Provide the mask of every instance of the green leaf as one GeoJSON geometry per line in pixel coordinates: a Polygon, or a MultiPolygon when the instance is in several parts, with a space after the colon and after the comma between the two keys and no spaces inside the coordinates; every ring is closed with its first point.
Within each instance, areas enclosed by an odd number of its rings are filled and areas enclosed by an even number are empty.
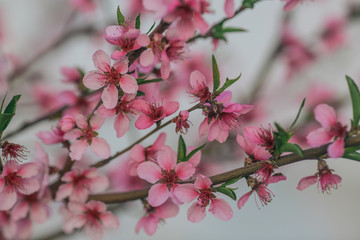
{"type": "Polygon", "coordinates": [[[214,55],[212,55],[212,63],[213,79],[213,92],[214,92],[219,88],[220,84],[220,75],[217,63],[214,55]]]}
{"type": "Polygon", "coordinates": [[[186,145],[184,140],[182,136],[180,135],[178,143],[178,150],[177,161],[178,163],[184,161],[186,154],[186,145]]]}
{"type": "Polygon", "coordinates": [[[233,79],[230,79],[226,78],[226,82],[224,84],[220,89],[216,91],[216,95],[218,95],[224,91],[233,84],[240,79],[241,75],[241,72],[240,74],[237,78],[233,79]]]}
{"type": "Polygon", "coordinates": [[[12,119],[15,114],[16,109],[16,105],[21,96],[22,95],[17,95],[15,96],[14,96],[5,109],[3,113],[0,113],[0,133],[1,133],[7,128],[10,123],[12,119]]]}
{"type": "Polygon", "coordinates": [[[120,8],[118,5],[117,12],[117,16],[118,24],[121,26],[125,26],[125,19],[123,15],[120,10],[120,8]]]}
{"type": "Polygon", "coordinates": [[[240,178],[231,179],[221,185],[222,186],[224,187],[235,183],[243,177],[238,177],[240,178]]]}
{"type": "Polygon", "coordinates": [[[287,144],[282,145],[280,149],[280,153],[286,152],[290,152],[295,153],[302,157],[303,157],[303,152],[299,145],[290,143],[285,143],[287,144]]]}
{"type": "Polygon", "coordinates": [[[254,8],[254,4],[262,0],[244,0],[242,6],[246,8],[254,8]]]}
{"type": "Polygon", "coordinates": [[[224,33],[239,32],[246,32],[247,30],[243,28],[229,27],[224,27],[226,28],[222,28],[222,32],[224,33]]]}
{"type": "Polygon", "coordinates": [[[141,14],[139,13],[136,18],[135,27],[136,29],[140,29],[141,21],[140,16],[141,18],[141,14]]]}
{"type": "Polygon", "coordinates": [[[357,86],[353,80],[348,76],[346,76],[347,82],[349,87],[351,98],[352,103],[353,113],[352,127],[357,128],[359,124],[360,116],[360,95],[359,90],[357,86]]]}
{"type": "Polygon", "coordinates": [[[145,94],[145,93],[139,90],[137,92],[137,96],[136,94],[137,97],[142,96],[146,95],[145,94]]]}
{"type": "Polygon", "coordinates": [[[360,146],[355,146],[353,147],[349,147],[345,149],[345,153],[349,153],[358,151],[359,149],[360,151],[360,146]]]}
{"type": "Polygon", "coordinates": [[[343,156],[343,158],[351,159],[352,160],[360,161],[360,153],[356,152],[351,152],[349,153],[345,153],[343,156]]]}
{"type": "Polygon", "coordinates": [[[280,155],[282,153],[281,151],[281,147],[287,143],[291,137],[289,133],[284,130],[279,124],[275,122],[275,126],[276,126],[278,132],[273,132],[274,136],[275,146],[275,153],[276,155],[280,155]]]}
{"type": "Polygon", "coordinates": [[[154,27],[156,23],[155,20],[154,22],[146,34],[149,34],[152,30],[154,27]]]}
{"type": "Polygon", "coordinates": [[[218,191],[218,192],[223,193],[223,194],[228,196],[234,200],[238,199],[237,198],[236,194],[235,193],[232,189],[225,187],[222,186],[214,188],[218,191]]]}
{"type": "Polygon", "coordinates": [[[156,82],[160,82],[164,80],[162,79],[155,79],[145,80],[146,78],[144,79],[137,79],[138,86],[139,85],[140,85],[156,82]]]}
{"type": "Polygon", "coordinates": [[[205,147],[206,143],[197,148],[193,150],[187,155],[183,161],[185,162],[187,161],[195,154],[204,147],[205,147]]]}
{"type": "Polygon", "coordinates": [[[303,108],[305,104],[306,98],[304,98],[301,104],[300,109],[299,109],[295,119],[292,123],[289,129],[292,130],[295,125],[298,119],[303,108]]]}
{"type": "Polygon", "coordinates": [[[7,91],[2,101],[0,109],[0,113],[2,113],[4,103],[7,96],[7,91]]]}

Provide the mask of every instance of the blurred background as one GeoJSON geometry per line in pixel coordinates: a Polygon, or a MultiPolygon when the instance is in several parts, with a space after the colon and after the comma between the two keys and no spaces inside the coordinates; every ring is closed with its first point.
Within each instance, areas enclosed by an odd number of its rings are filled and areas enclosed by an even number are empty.
{"type": "MultiPolygon", "coordinates": [[[[245,28],[246,32],[227,34],[227,43],[221,41],[215,52],[211,39],[200,39],[189,46],[191,58],[204,63],[201,71],[211,78],[211,53],[215,54],[221,73],[221,79],[234,78],[241,72],[242,78],[231,87],[233,100],[241,103],[254,104],[256,108],[249,119],[244,119],[244,126],[264,126],[275,121],[288,126],[294,118],[303,98],[307,96],[307,104],[299,123],[301,131],[295,141],[306,146],[304,139],[309,130],[320,126],[310,120],[313,107],[320,102],[325,102],[337,108],[339,119],[350,126],[351,108],[345,75],[350,75],[358,84],[360,77],[360,19],[359,14],[360,1],[326,0],[302,1],[293,11],[283,12],[284,2],[276,0],[264,0],[227,22],[227,26],[245,28]],[[292,48],[291,44],[296,45],[297,49],[292,48]]],[[[135,2],[114,0],[94,1],[94,6],[87,9],[76,9],[71,1],[41,0],[24,1],[20,0],[0,0],[0,94],[8,90],[8,95],[23,94],[18,109],[9,131],[16,129],[24,122],[32,120],[59,107],[52,97],[70,87],[61,81],[64,77],[61,72],[62,67],[77,67],[86,72],[94,69],[92,55],[98,48],[110,53],[114,48],[103,39],[106,26],[116,24],[116,9],[119,4],[124,15],[132,17],[136,16],[135,2]]],[[[341,186],[329,194],[320,193],[314,185],[301,192],[295,188],[302,177],[314,174],[317,170],[317,161],[305,161],[283,167],[278,170],[287,176],[287,180],[268,187],[275,195],[271,203],[258,209],[253,198],[239,211],[236,206],[236,202],[226,198],[233,208],[234,216],[229,222],[224,222],[209,214],[201,223],[193,224],[186,220],[186,212],[190,204],[181,205],[179,215],[161,224],[154,236],[150,237],[143,232],[135,234],[135,225],[143,215],[141,201],[123,204],[117,212],[121,227],[114,231],[106,231],[105,239],[230,239],[355,239],[359,239],[360,233],[359,223],[360,219],[360,163],[343,159],[329,159],[328,164],[342,179],[341,186]]],[[[225,145],[213,143],[204,151],[202,160],[210,163],[209,172],[213,174],[243,166],[243,152],[231,136],[225,145]]],[[[128,134],[120,139],[116,138],[110,119],[99,133],[109,141],[113,153],[124,148],[147,132],[132,128],[128,134]]],[[[30,150],[29,159],[31,159],[37,132],[49,129],[57,123],[50,120],[35,126],[12,138],[14,142],[24,145],[30,150]]],[[[58,210],[59,204],[52,204],[51,219],[44,224],[34,226],[32,239],[38,239],[60,230],[61,216],[58,210]]],[[[197,111],[189,117],[193,125],[184,137],[188,145],[199,146],[204,140],[198,139],[197,129],[200,123],[201,112],[197,111]]],[[[225,17],[223,0],[212,0],[210,7],[214,12],[203,16],[210,25],[225,17]]],[[[167,127],[167,144],[176,149],[178,136],[172,127],[167,127]]],[[[141,30],[145,33],[153,23],[153,14],[143,14],[141,30]]],[[[173,78],[188,80],[191,66],[181,66],[188,71],[175,70],[173,78]]],[[[180,109],[185,109],[192,105],[185,91],[179,96],[180,109]]],[[[243,179],[236,184],[238,198],[250,190],[243,179]]],[[[53,162],[58,154],[58,146],[45,146],[53,162]]],[[[87,235],[77,233],[70,236],[61,236],[56,239],[87,239],[87,235]]],[[[153,143],[156,135],[141,144],[146,146],[153,143]]],[[[107,171],[117,165],[113,163],[102,170],[107,171]]],[[[95,155],[89,154],[88,161],[96,160],[95,155]]],[[[240,6],[241,0],[235,0],[236,7],[240,6]]]]}

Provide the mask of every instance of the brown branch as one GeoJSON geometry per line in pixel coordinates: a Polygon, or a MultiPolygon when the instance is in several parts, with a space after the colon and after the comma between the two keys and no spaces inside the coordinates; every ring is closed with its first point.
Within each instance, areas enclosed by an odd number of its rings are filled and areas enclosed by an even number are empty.
{"type": "MultiPolygon", "coordinates": [[[[105,203],[117,203],[135,200],[140,199],[147,197],[149,188],[139,190],[120,193],[111,193],[90,195],[88,200],[94,200],[101,201],[105,203]]],[[[311,148],[304,151],[304,156],[300,156],[296,154],[289,154],[281,157],[275,161],[277,166],[282,166],[305,160],[310,159],[317,159],[327,153],[327,148],[329,144],[327,144],[317,148],[311,148]]],[[[239,168],[220,174],[210,177],[210,178],[214,184],[219,184],[225,182],[229,180],[248,176],[255,173],[258,170],[263,167],[263,163],[256,163],[249,166],[239,168]]],[[[348,138],[345,142],[345,147],[360,146],[360,136],[348,138]]],[[[186,181],[186,183],[192,182],[194,181],[186,181]]]]}

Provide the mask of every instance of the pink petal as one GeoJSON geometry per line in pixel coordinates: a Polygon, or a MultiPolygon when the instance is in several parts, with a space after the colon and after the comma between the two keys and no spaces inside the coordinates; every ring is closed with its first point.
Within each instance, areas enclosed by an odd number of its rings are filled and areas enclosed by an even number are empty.
{"type": "Polygon", "coordinates": [[[160,71],[162,80],[163,79],[167,79],[169,77],[170,73],[170,62],[165,52],[166,51],[163,51],[161,57],[161,66],[160,71]]]}
{"type": "Polygon", "coordinates": [[[73,183],[68,183],[64,184],[60,185],[60,186],[57,192],[56,191],[56,195],[55,199],[56,201],[60,201],[64,199],[69,196],[70,196],[71,192],[72,194],[73,188],[73,183]]]}
{"type": "Polygon", "coordinates": [[[121,74],[124,74],[128,72],[128,61],[125,57],[125,59],[120,60],[122,61],[117,61],[115,62],[113,67],[114,67],[117,72],[121,74]]]}
{"type": "Polygon", "coordinates": [[[160,179],[162,178],[161,170],[160,167],[153,162],[149,162],[149,161],[140,164],[137,169],[137,173],[139,177],[151,183],[155,183],[156,182],[160,179]]]}
{"type": "Polygon", "coordinates": [[[190,83],[191,87],[195,90],[199,90],[205,87],[206,85],[206,79],[204,75],[199,71],[198,70],[194,70],[190,75],[190,83]]]}
{"type": "Polygon", "coordinates": [[[40,184],[38,180],[39,179],[33,178],[26,178],[28,179],[23,179],[23,186],[19,188],[18,189],[19,192],[25,195],[29,195],[33,193],[34,193],[40,189],[40,184]]]}
{"type": "Polygon", "coordinates": [[[223,92],[218,96],[214,99],[220,102],[225,103],[225,104],[230,102],[232,98],[232,92],[230,91],[225,91],[223,92]]]}
{"type": "Polygon", "coordinates": [[[0,176],[0,192],[4,190],[3,189],[5,185],[5,179],[0,176]]]}
{"type": "Polygon", "coordinates": [[[163,108],[164,106],[164,110],[166,114],[166,116],[168,116],[172,114],[177,111],[179,107],[179,103],[175,101],[168,101],[170,102],[165,102],[163,108]]]}
{"type": "Polygon", "coordinates": [[[129,125],[130,121],[128,117],[120,113],[115,119],[114,122],[114,128],[116,132],[118,138],[119,138],[125,135],[129,128],[129,125]]]}
{"type": "Polygon", "coordinates": [[[186,162],[182,162],[178,164],[177,164],[175,168],[175,171],[177,175],[181,180],[185,180],[188,179],[194,174],[195,170],[195,169],[191,163],[186,162]]]}
{"type": "Polygon", "coordinates": [[[97,112],[99,115],[105,118],[114,116],[116,114],[116,110],[115,108],[113,109],[109,109],[105,108],[103,104],[98,108],[97,112]]]}
{"type": "Polygon", "coordinates": [[[211,123],[210,126],[209,130],[208,141],[212,141],[216,139],[220,136],[221,129],[220,128],[220,121],[217,119],[211,123]]]}
{"type": "Polygon", "coordinates": [[[181,201],[184,202],[189,202],[193,200],[199,196],[199,193],[194,186],[194,184],[182,184],[177,187],[176,188],[174,191],[175,196],[181,201]]]}
{"type": "Polygon", "coordinates": [[[114,108],[117,104],[118,100],[118,90],[114,84],[111,84],[104,88],[104,89],[102,93],[101,98],[105,107],[109,109],[110,109],[114,108]]]}
{"type": "Polygon", "coordinates": [[[312,175],[314,176],[310,176],[302,178],[299,182],[297,186],[297,189],[301,191],[314,184],[318,181],[318,176],[316,175],[312,175]]]}
{"type": "Polygon", "coordinates": [[[121,77],[120,82],[120,86],[122,90],[126,93],[131,94],[136,94],[138,90],[138,85],[136,80],[133,76],[126,74],[125,74],[121,77]]]}
{"type": "Polygon", "coordinates": [[[158,218],[152,215],[150,217],[149,215],[146,219],[143,227],[146,234],[149,234],[147,235],[152,236],[156,231],[158,226],[159,220],[158,218]]]}
{"type": "Polygon", "coordinates": [[[138,144],[136,144],[130,151],[130,158],[138,162],[142,162],[145,161],[145,149],[142,145],[138,144]]]}
{"type": "Polygon", "coordinates": [[[109,158],[111,154],[110,147],[110,146],[105,139],[96,137],[92,139],[91,147],[91,151],[93,152],[99,157],[103,159],[109,158]]]}
{"type": "Polygon", "coordinates": [[[252,193],[252,191],[249,192],[245,194],[239,199],[237,203],[238,209],[241,209],[245,204],[248,200],[250,196],[252,193]]]}
{"type": "Polygon", "coordinates": [[[5,187],[1,193],[0,191],[0,209],[1,211],[5,211],[9,210],[13,207],[16,202],[17,198],[17,193],[14,191],[9,187],[5,187]]]}
{"type": "Polygon", "coordinates": [[[21,164],[17,172],[17,176],[18,175],[24,178],[27,178],[35,176],[38,172],[38,165],[34,163],[23,163],[25,164],[21,164]]]}
{"type": "Polygon", "coordinates": [[[82,213],[87,211],[88,209],[85,203],[79,202],[69,202],[68,204],[68,208],[71,212],[76,213],[82,213]]]}
{"type": "Polygon", "coordinates": [[[161,169],[170,170],[174,169],[175,165],[176,167],[177,159],[177,155],[170,147],[165,145],[158,153],[157,161],[161,169]]]}
{"type": "Polygon", "coordinates": [[[224,221],[230,220],[233,216],[233,211],[229,204],[223,199],[216,198],[211,200],[209,211],[215,215],[218,218],[224,221]]]}
{"type": "Polygon", "coordinates": [[[336,124],[336,114],[334,109],[330,106],[326,104],[320,104],[315,108],[314,112],[316,120],[324,127],[329,128],[336,124]]]}
{"type": "Polygon", "coordinates": [[[205,218],[206,214],[206,210],[205,207],[203,207],[197,204],[197,202],[196,202],[191,205],[192,206],[188,209],[187,214],[187,219],[191,222],[196,223],[201,221],[205,218]]]}
{"type": "Polygon", "coordinates": [[[105,75],[99,71],[98,70],[94,70],[87,73],[85,75],[83,79],[83,82],[84,86],[90,89],[95,90],[99,89],[104,86],[106,79],[105,75]]]}
{"type": "Polygon", "coordinates": [[[199,30],[202,35],[206,34],[209,29],[209,25],[208,24],[203,18],[200,14],[195,12],[193,16],[193,22],[195,27],[199,30]]]}
{"type": "Polygon", "coordinates": [[[344,139],[342,138],[338,138],[338,139],[329,145],[327,151],[330,158],[339,158],[343,156],[344,154],[344,139]]]}
{"type": "Polygon", "coordinates": [[[38,203],[34,203],[36,204],[32,204],[30,211],[31,220],[36,221],[34,222],[42,223],[46,221],[48,217],[49,212],[46,206],[38,203]]]}
{"type": "Polygon", "coordinates": [[[288,11],[289,11],[296,7],[300,0],[286,0],[288,1],[285,5],[283,9],[283,10],[288,11]]]}
{"type": "Polygon", "coordinates": [[[66,133],[65,132],[64,139],[69,140],[75,140],[81,136],[82,134],[81,130],[79,129],[74,129],[70,131],[66,133]]]}
{"type": "Polygon", "coordinates": [[[199,135],[200,137],[204,136],[208,134],[209,130],[208,118],[205,118],[201,124],[200,123],[199,130],[199,135]]]}
{"type": "Polygon", "coordinates": [[[105,120],[105,119],[100,116],[96,114],[91,118],[90,123],[90,125],[92,129],[96,131],[96,130],[100,129],[100,128],[103,124],[105,120]]]}
{"type": "Polygon", "coordinates": [[[165,144],[166,138],[166,133],[160,133],[158,137],[152,145],[152,149],[158,150],[165,144]]]}
{"type": "Polygon", "coordinates": [[[109,181],[108,177],[104,176],[98,176],[93,178],[92,178],[89,184],[88,188],[90,189],[91,193],[96,193],[101,192],[105,190],[109,187],[109,181]]]}
{"type": "Polygon", "coordinates": [[[233,17],[234,13],[234,0],[226,0],[225,3],[225,7],[224,5],[225,12],[228,18],[233,17]]]}
{"type": "Polygon", "coordinates": [[[82,185],[79,185],[75,186],[70,196],[69,195],[69,199],[70,201],[81,202],[85,202],[87,200],[89,192],[87,188],[84,188],[86,187],[82,185]]]}
{"type": "Polygon", "coordinates": [[[100,218],[101,220],[104,226],[104,227],[109,228],[114,228],[112,229],[118,228],[120,224],[118,219],[111,213],[110,212],[106,212],[102,214],[101,213],[100,218]]]}
{"type": "Polygon", "coordinates": [[[140,115],[138,119],[137,119],[135,123],[135,127],[139,129],[146,129],[150,127],[154,124],[154,120],[153,122],[151,118],[150,118],[145,115],[140,115]]]}
{"type": "Polygon", "coordinates": [[[164,184],[158,184],[160,183],[153,185],[150,189],[148,195],[148,201],[151,206],[155,207],[159,206],[165,202],[169,197],[170,193],[167,186],[164,184]]]}
{"type": "Polygon", "coordinates": [[[140,55],[140,56],[139,60],[141,65],[145,67],[150,66],[154,61],[154,55],[152,50],[150,49],[146,50],[140,55]]]}
{"type": "Polygon", "coordinates": [[[332,136],[330,135],[328,130],[324,128],[320,128],[316,130],[309,133],[306,138],[308,144],[313,147],[317,147],[327,143],[332,140],[332,136]]]}
{"type": "MultiPolygon", "coordinates": [[[[195,153],[187,162],[192,164],[195,167],[199,165],[200,164],[201,156],[201,151],[199,151],[195,153]]],[[[187,152],[189,153],[196,148],[194,147],[190,146],[187,148],[187,152]]]]}
{"type": "Polygon", "coordinates": [[[194,184],[195,188],[200,189],[198,190],[204,189],[208,189],[212,185],[212,181],[208,177],[201,174],[198,174],[196,180],[194,184]]]}
{"type": "Polygon", "coordinates": [[[111,63],[110,58],[108,54],[102,50],[97,50],[93,55],[93,60],[95,67],[102,71],[103,72],[109,72],[111,69],[111,63]]]}
{"type": "Polygon", "coordinates": [[[114,51],[111,55],[111,59],[116,60],[120,60],[124,58],[122,57],[125,57],[127,53],[126,51],[121,51],[118,50],[114,51]]]}
{"type": "Polygon", "coordinates": [[[150,38],[145,34],[141,34],[137,37],[136,42],[137,44],[143,47],[144,47],[150,44],[150,38]]]}
{"type": "Polygon", "coordinates": [[[16,221],[18,220],[26,217],[29,209],[29,204],[25,201],[20,201],[12,208],[11,212],[11,216],[12,220],[16,221]]]}
{"type": "Polygon", "coordinates": [[[77,140],[71,144],[70,149],[70,153],[69,155],[72,160],[80,160],[85,152],[88,146],[86,141],[84,140],[77,140]]]}
{"type": "Polygon", "coordinates": [[[159,218],[164,219],[174,217],[179,213],[179,207],[171,201],[167,201],[163,204],[160,206],[156,208],[156,214],[159,218]]]}
{"type": "Polygon", "coordinates": [[[79,114],[75,116],[75,121],[77,126],[80,128],[84,129],[88,127],[87,119],[86,119],[84,115],[79,114]]]}

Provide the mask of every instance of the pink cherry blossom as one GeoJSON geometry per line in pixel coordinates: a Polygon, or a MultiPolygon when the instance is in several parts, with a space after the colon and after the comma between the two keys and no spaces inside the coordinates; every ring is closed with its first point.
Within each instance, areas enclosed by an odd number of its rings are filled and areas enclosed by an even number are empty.
{"type": "Polygon", "coordinates": [[[0,210],[8,210],[12,208],[15,204],[17,200],[17,193],[28,195],[33,193],[39,190],[40,186],[39,181],[33,177],[37,174],[38,169],[37,164],[33,163],[26,163],[21,165],[14,161],[7,161],[4,165],[3,171],[0,177],[0,210]]]}
{"type": "Polygon", "coordinates": [[[104,121],[104,119],[97,115],[93,116],[90,121],[90,126],[83,115],[77,115],[75,118],[77,128],[75,128],[64,135],[64,139],[71,140],[75,140],[70,147],[70,152],[69,156],[70,156],[72,160],[80,160],[85,152],[89,144],[92,151],[99,157],[104,159],[110,157],[110,147],[106,140],[102,138],[97,137],[98,133],[97,134],[96,130],[101,129],[100,128],[104,121]]]}
{"type": "Polygon", "coordinates": [[[189,127],[190,127],[188,118],[189,116],[189,112],[185,110],[184,111],[180,111],[179,115],[171,121],[176,124],[175,132],[177,133],[180,132],[180,133],[185,134],[187,133],[189,127]]]}
{"type": "Polygon", "coordinates": [[[151,206],[147,203],[143,204],[145,205],[145,214],[138,222],[135,229],[136,233],[139,233],[141,229],[143,229],[145,233],[151,236],[156,232],[158,225],[159,222],[163,221],[168,218],[174,217],[178,214],[179,210],[178,206],[172,202],[168,200],[163,204],[157,207],[153,207],[151,206]]]}
{"type": "Polygon", "coordinates": [[[154,124],[160,121],[164,118],[172,114],[177,111],[179,107],[179,103],[175,101],[171,101],[167,102],[163,103],[165,104],[153,102],[146,103],[144,102],[140,104],[138,104],[136,108],[140,110],[143,114],[139,116],[135,123],[136,128],[141,129],[145,129],[150,127],[154,124]]]}
{"type": "Polygon", "coordinates": [[[240,125],[240,119],[241,115],[245,114],[253,109],[253,105],[244,105],[236,103],[231,102],[232,95],[230,91],[224,91],[218,96],[213,100],[204,104],[203,109],[203,113],[206,117],[200,125],[199,130],[199,135],[202,136],[208,134],[208,140],[211,141],[216,140],[221,143],[225,142],[229,134],[230,130],[234,129],[240,125]]]}
{"type": "Polygon", "coordinates": [[[270,183],[275,183],[279,181],[286,180],[286,176],[285,176],[281,174],[274,174],[267,183],[258,181],[256,178],[250,177],[247,179],[247,183],[252,189],[252,190],[242,196],[238,201],[237,205],[240,210],[245,204],[248,200],[252,193],[256,193],[254,196],[257,207],[259,208],[259,206],[257,202],[256,196],[258,197],[262,205],[262,206],[266,205],[272,201],[272,197],[276,196],[266,187],[270,183]]]}
{"type": "Polygon", "coordinates": [[[134,94],[138,91],[138,86],[136,80],[132,75],[126,74],[128,71],[128,61],[124,59],[125,60],[120,61],[116,61],[112,67],[111,66],[110,57],[102,50],[97,50],[93,56],[94,65],[99,70],[94,70],[87,73],[84,77],[83,82],[86,87],[90,89],[95,90],[103,88],[103,90],[101,98],[105,107],[109,109],[113,108],[117,105],[118,99],[118,87],[120,87],[123,92],[129,94],[134,94]]]}
{"type": "Polygon", "coordinates": [[[137,171],[139,177],[153,184],[155,184],[149,189],[148,200],[149,204],[154,207],[161,206],[159,205],[163,204],[170,196],[175,203],[181,203],[174,194],[174,191],[179,184],[175,183],[181,180],[185,180],[191,177],[195,171],[195,169],[192,164],[186,162],[182,162],[177,164],[177,155],[169,146],[164,146],[162,150],[158,152],[157,161],[158,164],[148,161],[143,163],[138,166],[137,171]]]}
{"type": "Polygon", "coordinates": [[[74,169],[71,171],[66,173],[61,179],[65,183],[61,185],[56,193],[56,200],[59,201],[69,197],[70,201],[74,201],[85,202],[87,199],[89,193],[95,193],[103,191],[109,186],[109,181],[107,177],[103,175],[99,175],[97,168],[89,168],[81,170],[79,169],[74,169]]]}
{"type": "Polygon", "coordinates": [[[270,124],[268,128],[260,127],[245,127],[243,133],[246,138],[250,141],[261,146],[266,148],[268,150],[273,149],[275,143],[273,134],[273,130],[270,124]]]}
{"type": "Polygon", "coordinates": [[[229,204],[225,200],[217,198],[214,194],[211,188],[212,182],[208,177],[198,174],[196,180],[194,184],[184,184],[179,186],[175,189],[174,193],[180,201],[187,202],[191,201],[197,198],[197,201],[191,205],[187,212],[188,220],[192,222],[199,222],[205,218],[206,214],[205,208],[210,204],[209,212],[210,212],[220,219],[226,221],[232,218],[233,212],[229,204]]]}
{"type": "Polygon", "coordinates": [[[335,110],[330,106],[326,104],[320,104],[314,109],[315,119],[323,126],[309,133],[306,138],[309,145],[313,147],[317,147],[327,143],[334,139],[334,142],[329,145],[327,150],[329,157],[334,158],[342,157],[344,153],[344,138],[346,134],[346,126],[342,125],[341,123],[337,121],[335,110]]]}
{"type": "Polygon", "coordinates": [[[236,139],[238,143],[253,162],[262,161],[269,159],[271,156],[271,154],[265,148],[258,144],[251,141],[246,137],[244,137],[240,135],[238,135],[236,139]]]}
{"type": "Polygon", "coordinates": [[[129,175],[133,176],[137,176],[137,169],[140,164],[146,161],[149,161],[156,162],[157,157],[158,153],[165,145],[166,137],[166,133],[161,133],[157,138],[154,143],[150,146],[145,148],[140,144],[136,144],[130,151],[130,160],[128,166],[128,171],[129,175]]]}
{"type": "Polygon", "coordinates": [[[322,41],[325,47],[329,50],[333,50],[344,44],[346,40],[346,34],[345,30],[347,21],[345,17],[332,17],[328,19],[327,20],[324,31],[322,35],[322,41]]]}
{"type": "Polygon", "coordinates": [[[321,187],[321,191],[330,194],[330,189],[332,188],[337,189],[338,185],[341,181],[342,180],[340,176],[336,174],[332,174],[333,169],[330,169],[324,160],[319,160],[318,165],[318,172],[311,176],[308,176],[301,179],[298,184],[297,189],[301,191],[312,185],[318,183],[317,185],[318,191],[321,187]]]}
{"type": "Polygon", "coordinates": [[[190,84],[193,90],[190,91],[190,93],[196,97],[200,102],[200,103],[204,103],[209,100],[210,100],[211,94],[207,85],[206,79],[205,77],[200,71],[196,70],[190,73],[190,84]]]}
{"type": "Polygon", "coordinates": [[[128,130],[130,126],[130,120],[128,116],[129,114],[133,115],[137,115],[141,111],[138,111],[137,106],[146,104],[145,103],[145,101],[140,99],[135,99],[135,95],[131,95],[125,94],[124,95],[121,99],[113,109],[108,109],[102,105],[99,107],[97,112],[103,117],[105,118],[110,117],[116,115],[113,126],[116,132],[117,137],[119,138],[125,135],[125,134],[128,130]]]}
{"type": "Polygon", "coordinates": [[[68,202],[68,209],[63,209],[64,218],[63,225],[63,229],[65,233],[71,233],[74,229],[79,228],[84,228],[87,235],[93,240],[99,240],[103,239],[104,228],[110,228],[115,229],[119,227],[119,222],[117,218],[110,212],[106,210],[106,205],[101,202],[92,200],[87,203],[77,202],[68,202]]]}

